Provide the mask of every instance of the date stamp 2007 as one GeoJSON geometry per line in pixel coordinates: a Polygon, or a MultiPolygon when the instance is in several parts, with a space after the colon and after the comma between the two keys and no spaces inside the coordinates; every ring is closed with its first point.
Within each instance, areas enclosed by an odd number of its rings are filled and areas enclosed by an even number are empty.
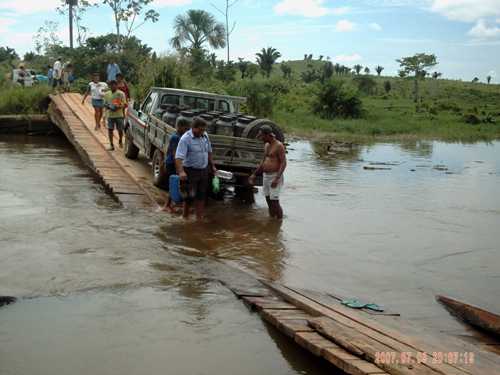
{"type": "Polygon", "coordinates": [[[430,353],[422,352],[376,352],[375,361],[376,364],[400,364],[404,365],[421,364],[442,364],[444,363],[454,365],[473,365],[475,361],[475,352],[434,352],[430,353]]]}

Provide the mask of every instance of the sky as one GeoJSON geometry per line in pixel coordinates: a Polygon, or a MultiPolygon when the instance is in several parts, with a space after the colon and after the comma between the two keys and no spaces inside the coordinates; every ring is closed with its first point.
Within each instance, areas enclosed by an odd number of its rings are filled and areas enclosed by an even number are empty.
{"type": "MultiPolygon", "coordinates": [[[[357,64],[370,67],[373,71],[378,64],[385,67],[384,74],[396,74],[398,70],[396,59],[422,52],[437,54],[439,65],[434,69],[442,73],[445,78],[469,80],[477,77],[484,81],[489,74],[497,84],[500,80],[500,0],[239,0],[231,10],[231,19],[237,23],[231,38],[231,58],[236,59],[240,57],[254,61],[256,52],[265,47],[272,46],[280,51],[284,60],[303,59],[304,54],[328,57],[333,61],[350,66],[357,64]]],[[[21,54],[34,49],[33,36],[45,20],[58,21],[60,38],[67,44],[68,38],[67,18],[54,11],[62,0],[0,0],[0,45],[14,48],[21,54]]],[[[171,51],[169,41],[173,34],[173,23],[175,16],[189,9],[204,9],[214,14],[220,20],[224,19],[212,5],[222,7],[226,0],[155,0],[149,5],[160,13],[159,22],[146,24],[136,32],[136,36],[155,49],[159,54],[171,51]]],[[[86,13],[83,23],[90,28],[90,35],[98,35],[113,32],[112,12],[105,4],[86,13]]],[[[224,50],[218,50],[217,54],[222,58],[226,55],[224,50]]]]}

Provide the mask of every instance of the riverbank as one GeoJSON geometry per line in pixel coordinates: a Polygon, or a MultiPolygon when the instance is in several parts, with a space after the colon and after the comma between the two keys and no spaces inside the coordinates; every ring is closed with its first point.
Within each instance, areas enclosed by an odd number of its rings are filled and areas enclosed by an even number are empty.
{"type": "MultiPolygon", "coordinates": [[[[312,140],[330,138],[340,141],[366,144],[378,142],[414,140],[431,140],[469,143],[479,141],[492,141],[500,139],[500,95],[496,86],[469,89],[464,82],[462,91],[447,99],[443,97],[434,97],[421,105],[417,111],[415,104],[412,99],[389,95],[366,97],[362,97],[364,112],[363,117],[358,119],[323,119],[309,111],[310,95],[296,86],[290,92],[279,99],[270,118],[282,127],[289,138],[298,137],[312,140]],[[291,105],[292,99],[305,98],[299,105],[291,105]]],[[[46,86],[27,88],[9,86],[4,88],[0,94],[0,115],[14,114],[19,115],[45,114],[49,101],[48,96],[52,90],[46,86]]],[[[442,83],[445,92],[450,92],[451,86],[442,83]]]]}
{"type": "Polygon", "coordinates": [[[310,139],[318,139],[331,138],[341,141],[360,143],[367,143],[412,140],[431,140],[469,143],[479,141],[491,141],[500,139],[500,121],[492,118],[490,122],[486,122],[486,115],[476,115],[481,122],[473,124],[466,122],[466,115],[456,112],[445,111],[441,113],[432,114],[426,111],[416,112],[414,103],[410,100],[388,100],[380,99],[365,99],[366,117],[359,119],[341,119],[327,120],[319,118],[304,110],[289,112],[279,109],[275,113],[273,118],[284,130],[287,135],[310,139]]]}

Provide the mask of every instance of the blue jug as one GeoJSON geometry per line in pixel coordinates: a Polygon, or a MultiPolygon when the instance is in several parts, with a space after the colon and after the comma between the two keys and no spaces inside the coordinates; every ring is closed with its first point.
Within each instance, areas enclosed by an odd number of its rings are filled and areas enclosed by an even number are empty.
{"type": "Polygon", "coordinates": [[[181,203],[183,200],[182,195],[180,189],[180,179],[178,175],[171,175],[169,178],[169,193],[172,200],[176,203],[181,203]]]}

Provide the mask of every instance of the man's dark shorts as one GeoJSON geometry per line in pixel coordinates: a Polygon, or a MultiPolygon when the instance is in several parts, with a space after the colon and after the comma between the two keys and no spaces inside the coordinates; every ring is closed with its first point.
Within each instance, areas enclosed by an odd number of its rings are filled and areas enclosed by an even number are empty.
{"type": "Polygon", "coordinates": [[[187,175],[188,183],[188,191],[190,200],[202,201],[206,199],[208,190],[209,181],[209,177],[208,168],[202,169],[184,168],[187,175]]]}
{"type": "Polygon", "coordinates": [[[107,126],[108,130],[114,130],[115,128],[119,131],[123,131],[124,129],[124,118],[108,118],[108,122],[107,126]]]}

